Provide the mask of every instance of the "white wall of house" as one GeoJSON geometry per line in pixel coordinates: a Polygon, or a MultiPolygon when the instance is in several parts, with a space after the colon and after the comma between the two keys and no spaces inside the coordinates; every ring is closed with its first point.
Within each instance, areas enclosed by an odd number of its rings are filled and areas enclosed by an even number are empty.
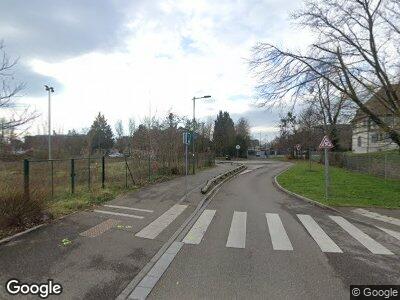
{"type": "Polygon", "coordinates": [[[389,150],[399,149],[398,145],[393,142],[385,133],[382,133],[376,125],[370,125],[369,130],[365,119],[353,124],[352,145],[352,151],[356,153],[366,153],[382,151],[389,150]]]}

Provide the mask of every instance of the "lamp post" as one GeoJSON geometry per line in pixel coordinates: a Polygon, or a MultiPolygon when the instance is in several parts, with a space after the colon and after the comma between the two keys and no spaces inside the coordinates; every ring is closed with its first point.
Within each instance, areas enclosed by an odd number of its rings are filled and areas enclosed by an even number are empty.
{"type": "Polygon", "coordinates": [[[52,159],[51,150],[51,93],[53,93],[55,88],[44,85],[45,86],[45,90],[48,91],[48,159],[50,160],[52,159]]]}
{"type": "Polygon", "coordinates": [[[209,95],[204,95],[206,96],[198,97],[194,97],[192,98],[193,102],[193,125],[192,138],[193,144],[192,142],[192,147],[193,169],[193,174],[195,174],[195,135],[195,101],[199,99],[211,98],[211,96],[209,95]]]}

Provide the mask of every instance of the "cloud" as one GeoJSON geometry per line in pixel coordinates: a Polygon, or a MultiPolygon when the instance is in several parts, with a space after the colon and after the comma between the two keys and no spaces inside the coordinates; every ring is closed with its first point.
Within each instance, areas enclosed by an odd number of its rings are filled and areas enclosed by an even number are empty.
{"type": "Polygon", "coordinates": [[[182,115],[191,115],[191,97],[212,94],[214,103],[198,102],[196,112],[199,118],[217,114],[218,110],[228,110],[232,116],[247,116],[254,127],[260,126],[271,127],[275,116],[256,109],[252,106],[255,81],[249,72],[246,60],[255,42],[261,40],[301,44],[302,38],[300,33],[293,34],[285,22],[288,10],[296,7],[300,1],[284,0],[215,1],[211,0],[197,1],[188,0],[132,1],[123,0],[95,1],[7,0],[0,2],[0,37],[4,38],[10,53],[21,57],[21,64],[17,70],[22,80],[27,82],[29,89],[24,100],[37,106],[38,111],[46,111],[43,88],[45,82],[56,86],[53,109],[55,126],[67,130],[75,127],[88,127],[98,111],[102,111],[113,125],[118,118],[125,121],[133,115],[139,120],[148,114],[150,103],[152,112],[161,116],[170,110],[182,115]]]}

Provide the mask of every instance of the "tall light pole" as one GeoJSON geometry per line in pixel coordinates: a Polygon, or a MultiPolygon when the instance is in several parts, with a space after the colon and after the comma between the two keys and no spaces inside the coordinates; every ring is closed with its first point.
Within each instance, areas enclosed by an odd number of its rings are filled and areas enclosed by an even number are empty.
{"type": "Polygon", "coordinates": [[[52,159],[51,150],[51,93],[53,93],[55,88],[44,85],[45,86],[45,90],[48,91],[48,159],[50,160],[52,159]]]}
{"type": "Polygon", "coordinates": [[[195,136],[194,138],[195,130],[195,101],[199,99],[211,98],[211,96],[209,95],[204,95],[206,96],[198,97],[194,97],[192,98],[193,102],[193,123],[192,140],[192,147],[193,169],[193,174],[195,174],[195,136]]]}

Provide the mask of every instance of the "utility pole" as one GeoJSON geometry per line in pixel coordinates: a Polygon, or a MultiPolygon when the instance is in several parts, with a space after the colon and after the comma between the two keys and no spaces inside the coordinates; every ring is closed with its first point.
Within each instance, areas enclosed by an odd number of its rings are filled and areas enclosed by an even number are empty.
{"type": "Polygon", "coordinates": [[[52,159],[51,146],[51,93],[53,93],[55,88],[45,85],[45,90],[48,91],[48,159],[50,160],[52,159]]]}
{"type": "Polygon", "coordinates": [[[193,97],[193,118],[192,123],[193,123],[192,140],[192,152],[193,170],[193,176],[195,173],[195,140],[194,136],[195,130],[195,105],[196,97],[193,97]]]}

